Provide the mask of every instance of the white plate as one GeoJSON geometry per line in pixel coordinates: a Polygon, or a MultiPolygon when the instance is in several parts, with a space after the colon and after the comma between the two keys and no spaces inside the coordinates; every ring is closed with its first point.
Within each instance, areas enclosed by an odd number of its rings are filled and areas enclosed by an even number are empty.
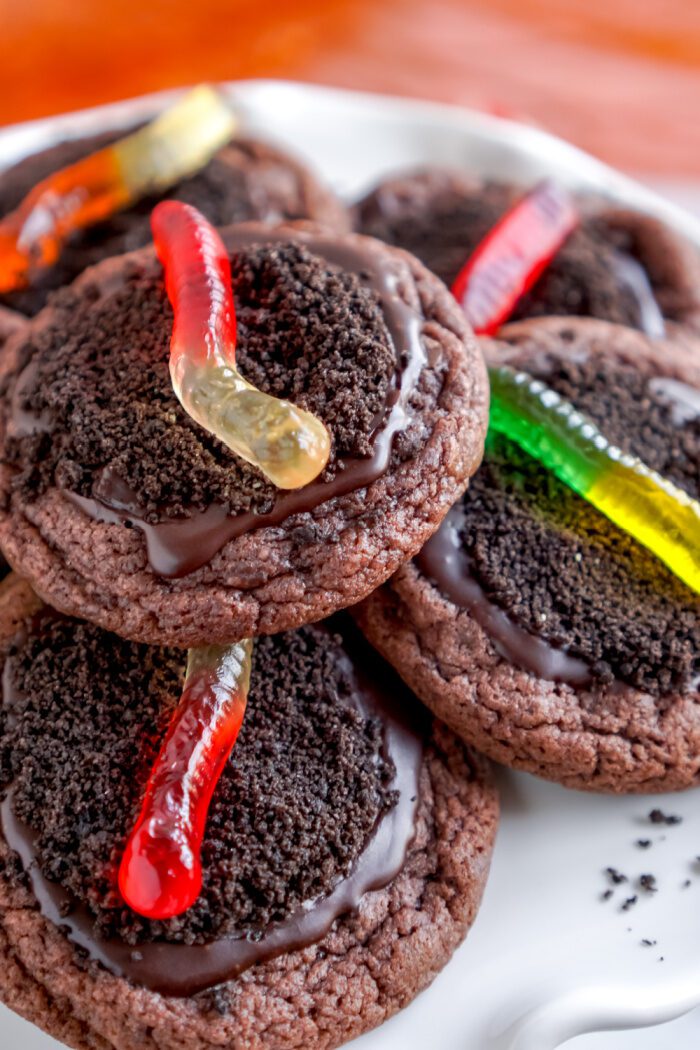
{"type": "MultiPolygon", "coordinates": [[[[677,796],[610,798],[570,792],[528,776],[502,772],[503,818],[483,907],[468,939],[429,990],[390,1023],[351,1044],[355,1050],[551,1050],[565,1043],[572,1050],[697,1050],[700,1040],[700,1007],[700,866],[700,800],[696,791],[677,796]],[[622,884],[609,901],[601,901],[607,866],[617,867],[632,879],[648,871],[656,876],[660,890],[654,896],[622,884]],[[658,828],[645,822],[645,815],[655,806],[684,817],[682,825],[658,828]],[[621,902],[634,891],[641,898],[629,912],[620,911],[621,902]],[[654,840],[648,851],[634,845],[640,836],[654,840]]],[[[461,109],[279,82],[260,81],[231,85],[228,89],[245,115],[247,127],[304,155],[337,190],[352,197],[387,172],[418,164],[443,163],[526,182],[549,173],[572,187],[600,192],[660,216],[700,244],[700,220],[554,137],[536,130],[461,109]]],[[[57,139],[85,134],[96,128],[123,124],[156,111],[172,93],[9,128],[0,133],[0,167],[57,139]]],[[[60,1045],[3,1009],[0,1013],[0,1050],[56,1050],[60,1045]]]]}

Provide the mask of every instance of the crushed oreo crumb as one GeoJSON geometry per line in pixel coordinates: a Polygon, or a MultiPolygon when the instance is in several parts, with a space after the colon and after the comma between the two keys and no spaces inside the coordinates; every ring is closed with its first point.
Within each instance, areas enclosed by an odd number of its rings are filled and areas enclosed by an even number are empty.
{"type": "Polygon", "coordinates": [[[628,881],[628,877],[612,867],[608,867],[605,872],[609,879],[615,886],[628,881]]]}
{"type": "Polygon", "coordinates": [[[231,993],[229,988],[225,985],[221,985],[208,989],[198,995],[196,998],[201,1008],[208,1010],[222,1017],[227,1016],[231,1011],[231,993]]]}
{"type": "Polygon", "coordinates": [[[650,894],[655,893],[659,890],[655,876],[651,874],[642,874],[639,878],[639,884],[642,890],[650,894]]]}
{"type": "Polygon", "coordinates": [[[605,901],[609,900],[613,895],[614,890],[610,889],[605,890],[601,895],[601,900],[605,901]]]}
{"type": "Polygon", "coordinates": [[[651,847],[652,843],[651,839],[636,839],[635,845],[639,848],[643,849],[647,849],[651,847]]]}
{"type": "Polygon", "coordinates": [[[99,935],[118,937],[137,948],[140,943],[160,939],[180,943],[202,943],[228,933],[253,932],[284,918],[304,902],[328,892],[338,877],[347,874],[379,818],[396,802],[391,783],[395,767],[384,755],[381,723],[360,713],[350,701],[356,690],[352,666],[340,638],[320,626],[256,640],[252,684],[243,729],[213,799],[203,849],[204,889],[196,904],[186,914],[166,922],[150,922],[125,909],[116,889],[116,866],[137,813],[144,784],[182,685],[184,653],[132,644],[84,623],[47,616],[18,649],[8,665],[13,697],[0,710],[0,788],[12,783],[14,812],[37,836],[37,851],[41,872],[91,909],[99,935]]]}
{"type": "Polygon", "coordinates": [[[682,821],[682,817],[678,815],[666,814],[661,810],[657,808],[650,811],[648,818],[652,824],[660,825],[673,826],[680,824],[682,821]]]}
{"type": "Polygon", "coordinates": [[[658,942],[654,939],[643,938],[640,942],[642,946],[647,947],[655,946],[658,942]]]}
{"type": "Polygon", "coordinates": [[[626,899],[621,906],[621,911],[627,911],[631,909],[637,902],[638,898],[635,894],[626,899]]]}

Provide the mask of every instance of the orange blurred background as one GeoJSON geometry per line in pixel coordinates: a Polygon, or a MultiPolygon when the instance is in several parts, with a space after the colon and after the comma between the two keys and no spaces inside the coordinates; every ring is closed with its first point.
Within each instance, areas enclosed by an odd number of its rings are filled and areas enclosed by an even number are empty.
{"type": "Polygon", "coordinates": [[[644,173],[690,177],[700,175],[700,0],[325,0],[0,0],[0,123],[13,122],[206,79],[282,77],[460,102],[533,119],[622,167],[644,173]]]}

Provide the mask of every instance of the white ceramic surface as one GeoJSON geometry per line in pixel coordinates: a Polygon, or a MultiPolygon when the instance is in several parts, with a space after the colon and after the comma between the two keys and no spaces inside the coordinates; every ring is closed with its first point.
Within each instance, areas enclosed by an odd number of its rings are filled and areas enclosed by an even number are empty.
{"type": "MultiPolygon", "coordinates": [[[[572,1050],[697,1050],[700,1042],[700,980],[700,799],[696,790],[679,796],[612,798],[573,793],[524,775],[501,771],[503,818],[483,906],[470,936],[434,984],[397,1018],[352,1044],[354,1050],[546,1050],[565,1045],[572,1050]],[[608,865],[627,873],[632,883],[616,887],[612,900],[602,901],[608,865]],[[645,816],[655,806],[684,817],[678,827],[651,826],[645,816]],[[648,895],[633,884],[645,871],[655,874],[660,891],[648,895]],[[640,899],[629,911],[621,911],[622,901],[635,892],[640,899]],[[653,839],[647,851],[634,845],[638,838],[653,839]]],[[[276,82],[232,84],[229,90],[243,112],[247,127],[303,154],[341,192],[352,197],[387,172],[425,163],[445,163],[527,183],[548,172],[574,187],[605,193],[661,216],[700,243],[700,220],[568,145],[540,131],[455,108],[276,82]]],[[[119,125],[156,110],[168,96],[158,96],[0,131],[0,167],[54,139],[88,133],[95,126],[119,125]]],[[[0,1050],[58,1050],[60,1045],[0,1007],[0,1050]]]]}

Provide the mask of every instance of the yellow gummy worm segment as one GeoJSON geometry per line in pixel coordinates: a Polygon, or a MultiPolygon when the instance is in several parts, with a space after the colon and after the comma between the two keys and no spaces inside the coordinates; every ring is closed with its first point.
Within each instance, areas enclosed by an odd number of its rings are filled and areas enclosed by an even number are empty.
{"type": "Polygon", "coordinates": [[[652,470],[637,457],[625,453],[610,443],[592,421],[579,412],[555,391],[526,373],[502,367],[489,369],[491,389],[490,429],[511,439],[631,536],[654,553],[671,571],[696,592],[700,593],[700,504],[681,489],[652,470]]]}
{"type": "Polygon", "coordinates": [[[327,428],[317,417],[288,401],[268,395],[248,383],[232,365],[219,358],[198,366],[181,357],[171,372],[174,389],[184,408],[195,421],[217,437],[236,454],[259,469],[280,489],[300,488],[314,480],[325,469],[330,453],[331,441],[327,428]]]}
{"type": "Polygon", "coordinates": [[[114,144],[112,148],[115,153],[124,183],[133,200],[151,192],[161,191],[196,172],[206,164],[213,154],[233,136],[237,123],[234,113],[219,93],[204,84],[191,91],[149,124],[114,144]]]}

